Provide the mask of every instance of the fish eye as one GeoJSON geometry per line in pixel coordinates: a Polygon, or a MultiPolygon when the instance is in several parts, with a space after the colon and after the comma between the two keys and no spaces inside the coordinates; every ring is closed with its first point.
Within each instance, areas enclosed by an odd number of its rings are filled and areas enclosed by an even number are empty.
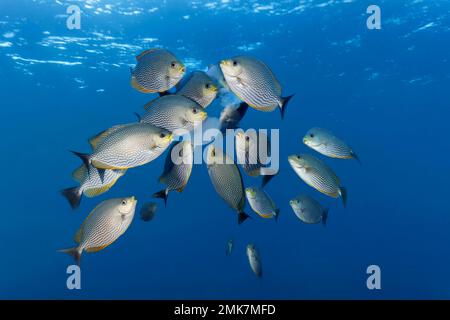
{"type": "Polygon", "coordinates": [[[205,87],[207,89],[211,88],[210,87],[210,84],[206,84],[205,87]]]}
{"type": "Polygon", "coordinates": [[[314,138],[314,134],[312,132],[310,135],[311,138],[314,138]]]}
{"type": "Polygon", "coordinates": [[[176,65],[175,62],[172,62],[171,65],[172,68],[175,68],[176,65]]]}
{"type": "Polygon", "coordinates": [[[248,136],[246,136],[245,139],[246,141],[250,141],[250,137],[248,136]]]}
{"type": "Polygon", "coordinates": [[[195,115],[197,113],[197,109],[195,108],[192,110],[195,115]]]}
{"type": "Polygon", "coordinates": [[[122,206],[123,206],[127,205],[127,201],[126,200],[122,200],[122,204],[121,202],[122,206]]]}
{"type": "Polygon", "coordinates": [[[301,159],[302,158],[298,155],[297,154],[297,159],[301,159]]]}
{"type": "Polygon", "coordinates": [[[163,138],[167,135],[166,134],[162,132],[163,133],[160,133],[159,137],[162,138],[163,138]]]}
{"type": "Polygon", "coordinates": [[[232,66],[237,66],[238,62],[237,64],[237,61],[233,60],[232,64],[234,65],[232,66]]]}
{"type": "Polygon", "coordinates": [[[212,152],[212,156],[215,157],[216,155],[216,153],[214,149],[212,152]]]}

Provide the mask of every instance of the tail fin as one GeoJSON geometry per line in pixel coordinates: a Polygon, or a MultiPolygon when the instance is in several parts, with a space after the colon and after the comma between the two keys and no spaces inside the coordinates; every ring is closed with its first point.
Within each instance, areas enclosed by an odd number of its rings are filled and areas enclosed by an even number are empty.
{"type": "Polygon", "coordinates": [[[163,189],[165,190],[162,190],[153,194],[153,197],[156,198],[160,198],[164,200],[165,206],[167,206],[167,202],[169,191],[168,189],[163,189]]]}
{"type": "Polygon", "coordinates": [[[325,227],[327,223],[329,209],[327,208],[326,210],[325,208],[322,216],[322,223],[325,227]]]}
{"type": "Polygon", "coordinates": [[[261,187],[262,188],[264,188],[268,183],[276,174],[272,175],[264,175],[262,180],[261,187]]]}
{"type": "Polygon", "coordinates": [[[341,196],[344,207],[346,207],[347,199],[347,192],[346,188],[345,188],[341,186],[339,189],[340,196],[341,196]]]}
{"type": "Polygon", "coordinates": [[[244,212],[242,211],[238,213],[238,225],[241,225],[244,221],[248,219],[250,217],[244,212]]]}
{"type": "Polygon", "coordinates": [[[90,163],[89,154],[80,153],[75,151],[71,151],[72,153],[81,159],[87,170],[88,174],[89,176],[90,174],[90,163]]]}
{"type": "Polygon", "coordinates": [[[357,154],[353,151],[351,151],[351,154],[354,159],[362,166],[362,163],[357,154]]]}
{"type": "Polygon", "coordinates": [[[68,188],[61,191],[61,193],[68,201],[73,209],[75,209],[79,207],[81,201],[82,193],[80,187],[71,187],[73,188],[68,188]]]}
{"type": "Polygon", "coordinates": [[[79,267],[80,265],[81,259],[81,255],[82,251],[80,251],[78,247],[74,247],[74,248],[65,249],[61,250],[58,250],[58,252],[66,253],[73,257],[79,267]]]}
{"type": "Polygon", "coordinates": [[[275,221],[278,222],[279,215],[280,211],[280,209],[276,209],[275,212],[275,221]]]}
{"type": "Polygon", "coordinates": [[[281,100],[280,109],[281,113],[281,117],[283,120],[285,112],[287,107],[287,105],[291,99],[295,94],[293,94],[291,95],[286,97],[282,97],[281,100]]]}

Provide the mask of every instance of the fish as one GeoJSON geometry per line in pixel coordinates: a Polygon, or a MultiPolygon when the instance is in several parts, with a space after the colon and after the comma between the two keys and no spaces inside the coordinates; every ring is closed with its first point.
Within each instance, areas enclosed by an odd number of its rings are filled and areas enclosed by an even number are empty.
{"type": "Polygon", "coordinates": [[[219,65],[217,64],[212,64],[210,65],[209,65],[207,70],[206,73],[211,79],[213,79],[219,88],[219,89],[223,89],[227,91],[231,91],[230,90],[227,83],[226,82],[224,75],[219,65]]]}
{"type": "MultiPolygon", "coordinates": [[[[145,123],[132,123],[134,124],[123,125],[119,127],[115,126],[111,132],[107,130],[101,133],[102,138],[98,138],[93,147],[93,152],[90,154],[85,154],[73,151],[72,152],[82,160],[86,168],[89,175],[91,174],[90,169],[92,165],[99,170],[101,181],[104,181],[105,170],[112,169],[123,170],[140,166],[149,163],[158,157],[165,151],[172,141],[172,133],[164,129],[145,123]]],[[[90,140],[95,141],[95,138],[90,140]]]]}
{"type": "Polygon", "coordinates": [[[189,131],[193,130],[196,125],[202,122],[207,118],[207,114],[203,107],[202,107],[196,102],[190,99],[180,95],[165,95],[150,102],[145,106],[146,112],[142,117],[141,122],[144,123],[148,123],[167,130],[173,132],[176,130],[182,130],[189,131]]]}
{"type": "Polygon", "coordinates": [[[279,211],[274,202],[270,197],[263,189],[256,187],[247,187],[245,191],[248,201],[253,211],[263,218],[269,219],[274,217],[278,221],[279,211]]]}
{"type": "Polygon", "coordinates": [[[233,105],[229,105],[224,108],[221,112],[219,120],[220,120],[220,129],[223,133],[228,129],[234,129],[238,128],[240,122],[245,115],[248,109],[248,103],[242,102],[236,107],[233,105]]]}
{"type": "Polygon", "coordinates": [[[340,180],[330,167],[328,167],[324,162],[313,156],[306,154],[301,154],[299,155],[292,155],[288,157],[288,161],[293,169],[302,180],[310,186],[328,196],[335,198],[341,197],[344,207],[346,206],[347,198],[347,190],[340,184],[340,180]]]}
{"type": "Polygon", "coordinates": [[[199,71],[194,71],[190,76],[186,83],[176,92],[177,95],[181,95],[195,101],[204,108],[207,108],[214,100],[217,96],[218,92],[218,87],[214,82],[205,72],[199,71]]]}
{"type": "Polygon", "coordinates": [[[326,225],[328,216],[329,208],[323,208],[318,201],[307,195],[299,195],[293,199],[289,201],[289,203],[297,217],[305,223],[310,224],[316,224],[322,222],[323,225],[326,225]]]}
{"type": "Polygon", "coordinates": [[[261,61],[255,58],[246,56],[237,56],[233,58],[222,60],[220,66],[228,86],[233,93],[251,107],[260,111],[270,112],[279,107],[281,114],[283,119],[288,104],[293,95],[282,97],[282,88],[278,80],[268,66],[261,61]]]}
{"type": "Polygon", "coordinates": [[[231,255],[233,248],[233,241],[231,238],[227,243],[226,250],[226,254],[227,256],[231,255]]]}
{"type": "Polygon", "coordinates": [[[260,259],[259,254],[256,248],[253,244],[249,244],[246,251],[250,266],[253,272],[257,277],[261,278],[262,276],[262,267],[260,259]]]}
{"type": "Polygon", "coordinates": [[[104,170],[103,182],[100,176],[99,170],[91,165],[89,168],[90,175],[84,164],[83,164],[73,172],[72,176],[79,184],[79,186],[68,188],[61,191],[63,195],[68,201],[73,209],[78,208],[83,194],[90,198],[98,196],[108,191],[117,181],[121,177],[126,173],[126,170],[104,170]]]}
{"type": "Polygon", "coordinates": [[[315,127],[309,130],[306,134],[303,139],[303,143],[312,149],[324,155],[332,158],[347,159],[355,159],[361,164],[360,160],[356,153],[349,147],[347,143],[333,135],[334,134],[325,129],[315,127]]]}
{"type": "Polygon", "coordinates": [[[179,192],[182,192],[187,184],[191,174],[193,165],[193,147],[190,141],[182,141],[175,144],[170,148],[165,160],[165,163],[163,172],[159,179],[159,182],[165,184],[166,188],[154,194],[153,197],[164,199],[166,206],[169,192],[175,190],[179,192]]]}
{"type": "Polygon", "coordinates": [[[166,92],[177,84],[183,77],[186,71],[185,67],[172,53],[167,50],[159,48],[155,48],[144,51],[136,57],[137,63],[136,67],[130,70],[131,72],[131,86],[135,89],[141,92],[146,93],[166,92]]]}
{"type": "Polygon", "coordinates": [[[238,162],[242,167],[245,173],[250,176],[253,177],[263,176],[262,187],[264,187],[275,175],[272,171],[267,169],[267,166],[271,152],[270,140],[263,132],[249,132],[237,131],[235,136],[236,144],[236,154],[238,162]]]}
{"type": "Polygon", "coordinates": [[[117,198],[106,200],[96,206],[85,220],[75,235],[74,240],[78,245],[72,248],[60,250],[58,251],[71,255],[79,266],[80,264],[81,256],[84,251],[90,253],[102,250],[110,245],[118,239],[128,228],[134,217],[137,201],[134,197],[129,197],[125,198],[117,198]]]}
{"type": "Polygon", "coordinates": [[[142,207],[140,213],[141,220],[147,222],[153,219],[156,213],[157,209],[157,204],[154,202],[147,202],[149,203],[145,203],[142,207]]]}
{"type": "Polygon", "coordinates": [[[243,223],[249,216],[244,211],[245,201],[245,197],[242,177],[238,168],[232,159],[227,155],[220,148],[216,147],[212,144],[210,144],[207,150],[207,169],[212,183],[215,190],[222,199],[233,209],[238,213],[238,224],[243,223]]]}

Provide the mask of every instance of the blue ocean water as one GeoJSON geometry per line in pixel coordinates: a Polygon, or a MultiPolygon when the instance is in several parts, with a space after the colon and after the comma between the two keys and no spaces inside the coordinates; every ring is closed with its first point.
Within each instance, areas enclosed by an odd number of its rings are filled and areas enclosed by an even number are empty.
{"type": "MultiPolygon", "coordinates": [[[[450,298],[448,180],[448,135],[450,71],[450,3],[446,1],[401,1],[315,0],[273,2],[225,0],[219,1],[48,1],[4,0],[0,2],[0,80],[2,156],[2,221],[0,225],[0,298],[79,299],[311,299],[450,298]],[[167,209],[160,201],[155,220],[145,223],[137,216],[126,233],[115,243],[101,252],[82,256],[82,290],[66,289],[66,267],[73,263],[70,257],[55,251],[73,245],[72,237],[88,214],[102,199],[134,195],[139,199],[138,209],[163,187],[157,183],[165,156],[143,167],[131,170],[107,193],[95,199],[84,198],[80,208],[73,211],[58,190],[75,185],[69,174],[81,162],[67,150],[89,151],[86,138],[113,125],[135,121],[134,112],[142,112],[142,106],[154,97],[131,89],[129,69],[141,51],[155,46],[170,49],[185,63],[189,71],[206,68],[210,64],[235,55],[249,54],[265,61],[281,81],[285,95],[295,93],[282,122],[278,112],[265,113],[250,109],[241,124],[245,128],[280,128],[280,173],[266,188],[281,210],[279,222],[254,218],[238,227],[235,214],[214,192],[205,165],[196,165],[185,191],[171,194],[167,209]],[[363,163],[321,157],[337,172],[348,191],[348,206],[344,209],[339,199],[326,198],[298,179],[286,160],[289,154],[304,152],[317,154],[302,144],[301,138],[313,125],[327,128],[346,140],[357,151],[363,163]],[[290,209],[289,200],[300,193],[308,193],[330,209],[328,226],[302,224],[290,209]],[[247,243],[254,243],[260,252],[264,273],[262,280],[255,277],[250,270],[245,252],[247,243]],[[366,7],[376,3],[381,9],[381,30],[368,30],[366,7]],[[81,30],[68,30],[66,8],[73,3],[81,8],[81,30]],[[381,270],[381,290],[367,290],[367,266],[378,265],[381,270]],[[233,255],[225,256],[225,245],[230,238],[235,242],[233,255]]],[[[217,102],[207,110],[211,117],[217,117],[222,107],[217,102]]],[[[245,186],[258,185],[261,181],[244,175],[245,186]]]]}

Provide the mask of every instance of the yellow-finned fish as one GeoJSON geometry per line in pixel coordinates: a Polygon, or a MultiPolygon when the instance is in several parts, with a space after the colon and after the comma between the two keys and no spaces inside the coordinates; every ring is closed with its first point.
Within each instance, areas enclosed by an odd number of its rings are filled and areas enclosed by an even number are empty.
{"type": "Polygon", "coordinates": [[[310,224],[316,224],[322,222],[323,225],[326,225],[329,210],[327,208],[323,208],[318,201],[307,195],[300,195],[293,199],[289,202],[294,212],[299,219],[305,223],[310,224]]]}
{"type": "Polygon", "coordinates": [[[159,179],[159,182],[165,184],[166,188],[154,194],[153,197],[165,199],[163,200],[167,206],[167,200],[169,192],[175,190],[179,192],[182,192],[187,184],[191,174],[193,165],[193,147],[190,141],[183,141],[172,145],[167,154],[163,172],[159,179]]]}
{"type": "Polygon", "coordinates": [[[84,164],[83,164],[73,172],[72,177],[80,184],[78,186],[62,190],[62,194],[66,197],[73,209],[78,208],[83,194],[88,197],[96,197],[108,191],[117,181],[121,177],[125,174],[126,170],[104,170],[103,181],[102,180],[98,169],[92,166],[89,167],[90,175],[84,164]]]}
{"type": "Polygon", "coordinates": [[[298,155],[292,155],[288,157],[288,161],[293,169],[302,180],[309,185],[319,191],[331,197],[336,198],[341,197],[345,208],[347,197],[347,193],[345,188],[340,185],[340,180],[330,167],[328,167],[324,162],[313,156],[306,154],[302,154],[298,155]]]}
{"type": "Polygon", "coordinates": [[[141,209],[140,214],[141,219],[146,222],[152,220],[154,217],[156,213],[157,209],[157,204],[154,202],[150,202],[144,204],[141,209]]]}
{"type": "Polygon", "coordinates": [[[233,58],[220,61],[220,67],[227,83],[232,92],[249,105],[254,108],[261,111],[269,112],[279,107],[283,119],[287,104],[293,95],[286,97],[282,97],[282,89],[279,82],[269,67],[259,60],[252,57],[244,56],[238,56],[233,58]]]}
{"type": "Polygon", "coordinates": [[[189,131],[193,130],[196,125],[204,121],[207,117],[206,111],[196,102],[190,99],[180,95],[167,95],[158,98],[150,102],[145,106],[146,112],[143,116],[141,122],[152,124],[158,127],[163,128],[172,132],[176,130],[184,130],[189,131]]]}
{"type": "Polygon", "coordinates": [[[170,144],[172,140],[172,133],[164,129],[156,127],[150,124],[142,123],[137,123],[120,126],[118,129],[116,125],[110,134],[106,131],[102,133],[103,138],[99,140],[91,154],[85,154],[74,152],[73,153],[81,158],[86,167],[89,175],[89,169],[91,165],[99,169],[104,169],[99,171],[101,180],[104,181],[104,170],[109,169],[127,169],[147,164],[162,154],[170,144]]]}
{"type": "Polygon", "coordinates": [[[247,175],[254,177],[263,176],[262,187],[263,187],[276,175],[272,171],[267,169],[268,161],[271,154],[270,141],[265,133],[253,131],[249,132],[237,131],[235,135],[236,147],[236,154],[238,162],[242,167],[247,175]]]}
{"type": "Polygon", "coordinates": [[[117,198],[103,201],[91,212],[75,235],[74,240],[79,246],[59,251],[71,255],[79,266],[81,257],[83,251],[90,253],[99,251],[107,247],[115,241],[127,230],[133,219],[135,212],[137,200],[132,196],[127,198],[117,198]]]}
{"type": "Polygon", "coordinates": [[[195,101],[204,108],[207,108],[213,101],[217,96],[218,92],[218,88],[214,82],[205,72],[199,71],[194,71],[190,76],[186,83],[176,93],[177,95],[181,95],[195,101]]]}
{"type": "Polygon", "coordinates": [[[249,187],[245,189],[245,190],[248,201],[253,211],[263,218],[267,219],[274,218],[278,221],[279,211],[274,202],[270,197],[263,189],[256,187],[249,187]]]}
{"type": "Polygon", "coordinates": [[[131,83],[132,87],[141,92],[147,93],[164,92],[172,88],[181,80],[185,73],[185,67],[172,53],[167,50],[159,48],[153,48],[143,52],[136,57],[137,63],[136,67],[131,70],[131,83]]]}
{"type": "Polygon", "coordinates": [[[355,159],[361,164],[360,160],[354,151],[349,147],[347,143],[333,135],[331,132],[325,129],[315,127],[309,130],[306,134],[303,139],[304,144],[316,151],[326,156],[334,158],[345,159],[355,159]]]}
{"type": "Polygon", "coordinates": [[[253,244],[249,244],[246,251],[250,266],[254,274],[258,277],[262,277],[262,265],[261,263],[259,254],[256,248],[253,244]]]}
{"type": "Polygon", "coordinates": [[[246,220],[249,216],[244,211],[245,201],[245,197],[242,177],[238,168],[232,159],[224,153],[222,149],[218,148],[211,144],[207,150],[207,163],[208,173],[215,190],[226,203],[238,213],[238,223],[240,224],[246,220]]]}

